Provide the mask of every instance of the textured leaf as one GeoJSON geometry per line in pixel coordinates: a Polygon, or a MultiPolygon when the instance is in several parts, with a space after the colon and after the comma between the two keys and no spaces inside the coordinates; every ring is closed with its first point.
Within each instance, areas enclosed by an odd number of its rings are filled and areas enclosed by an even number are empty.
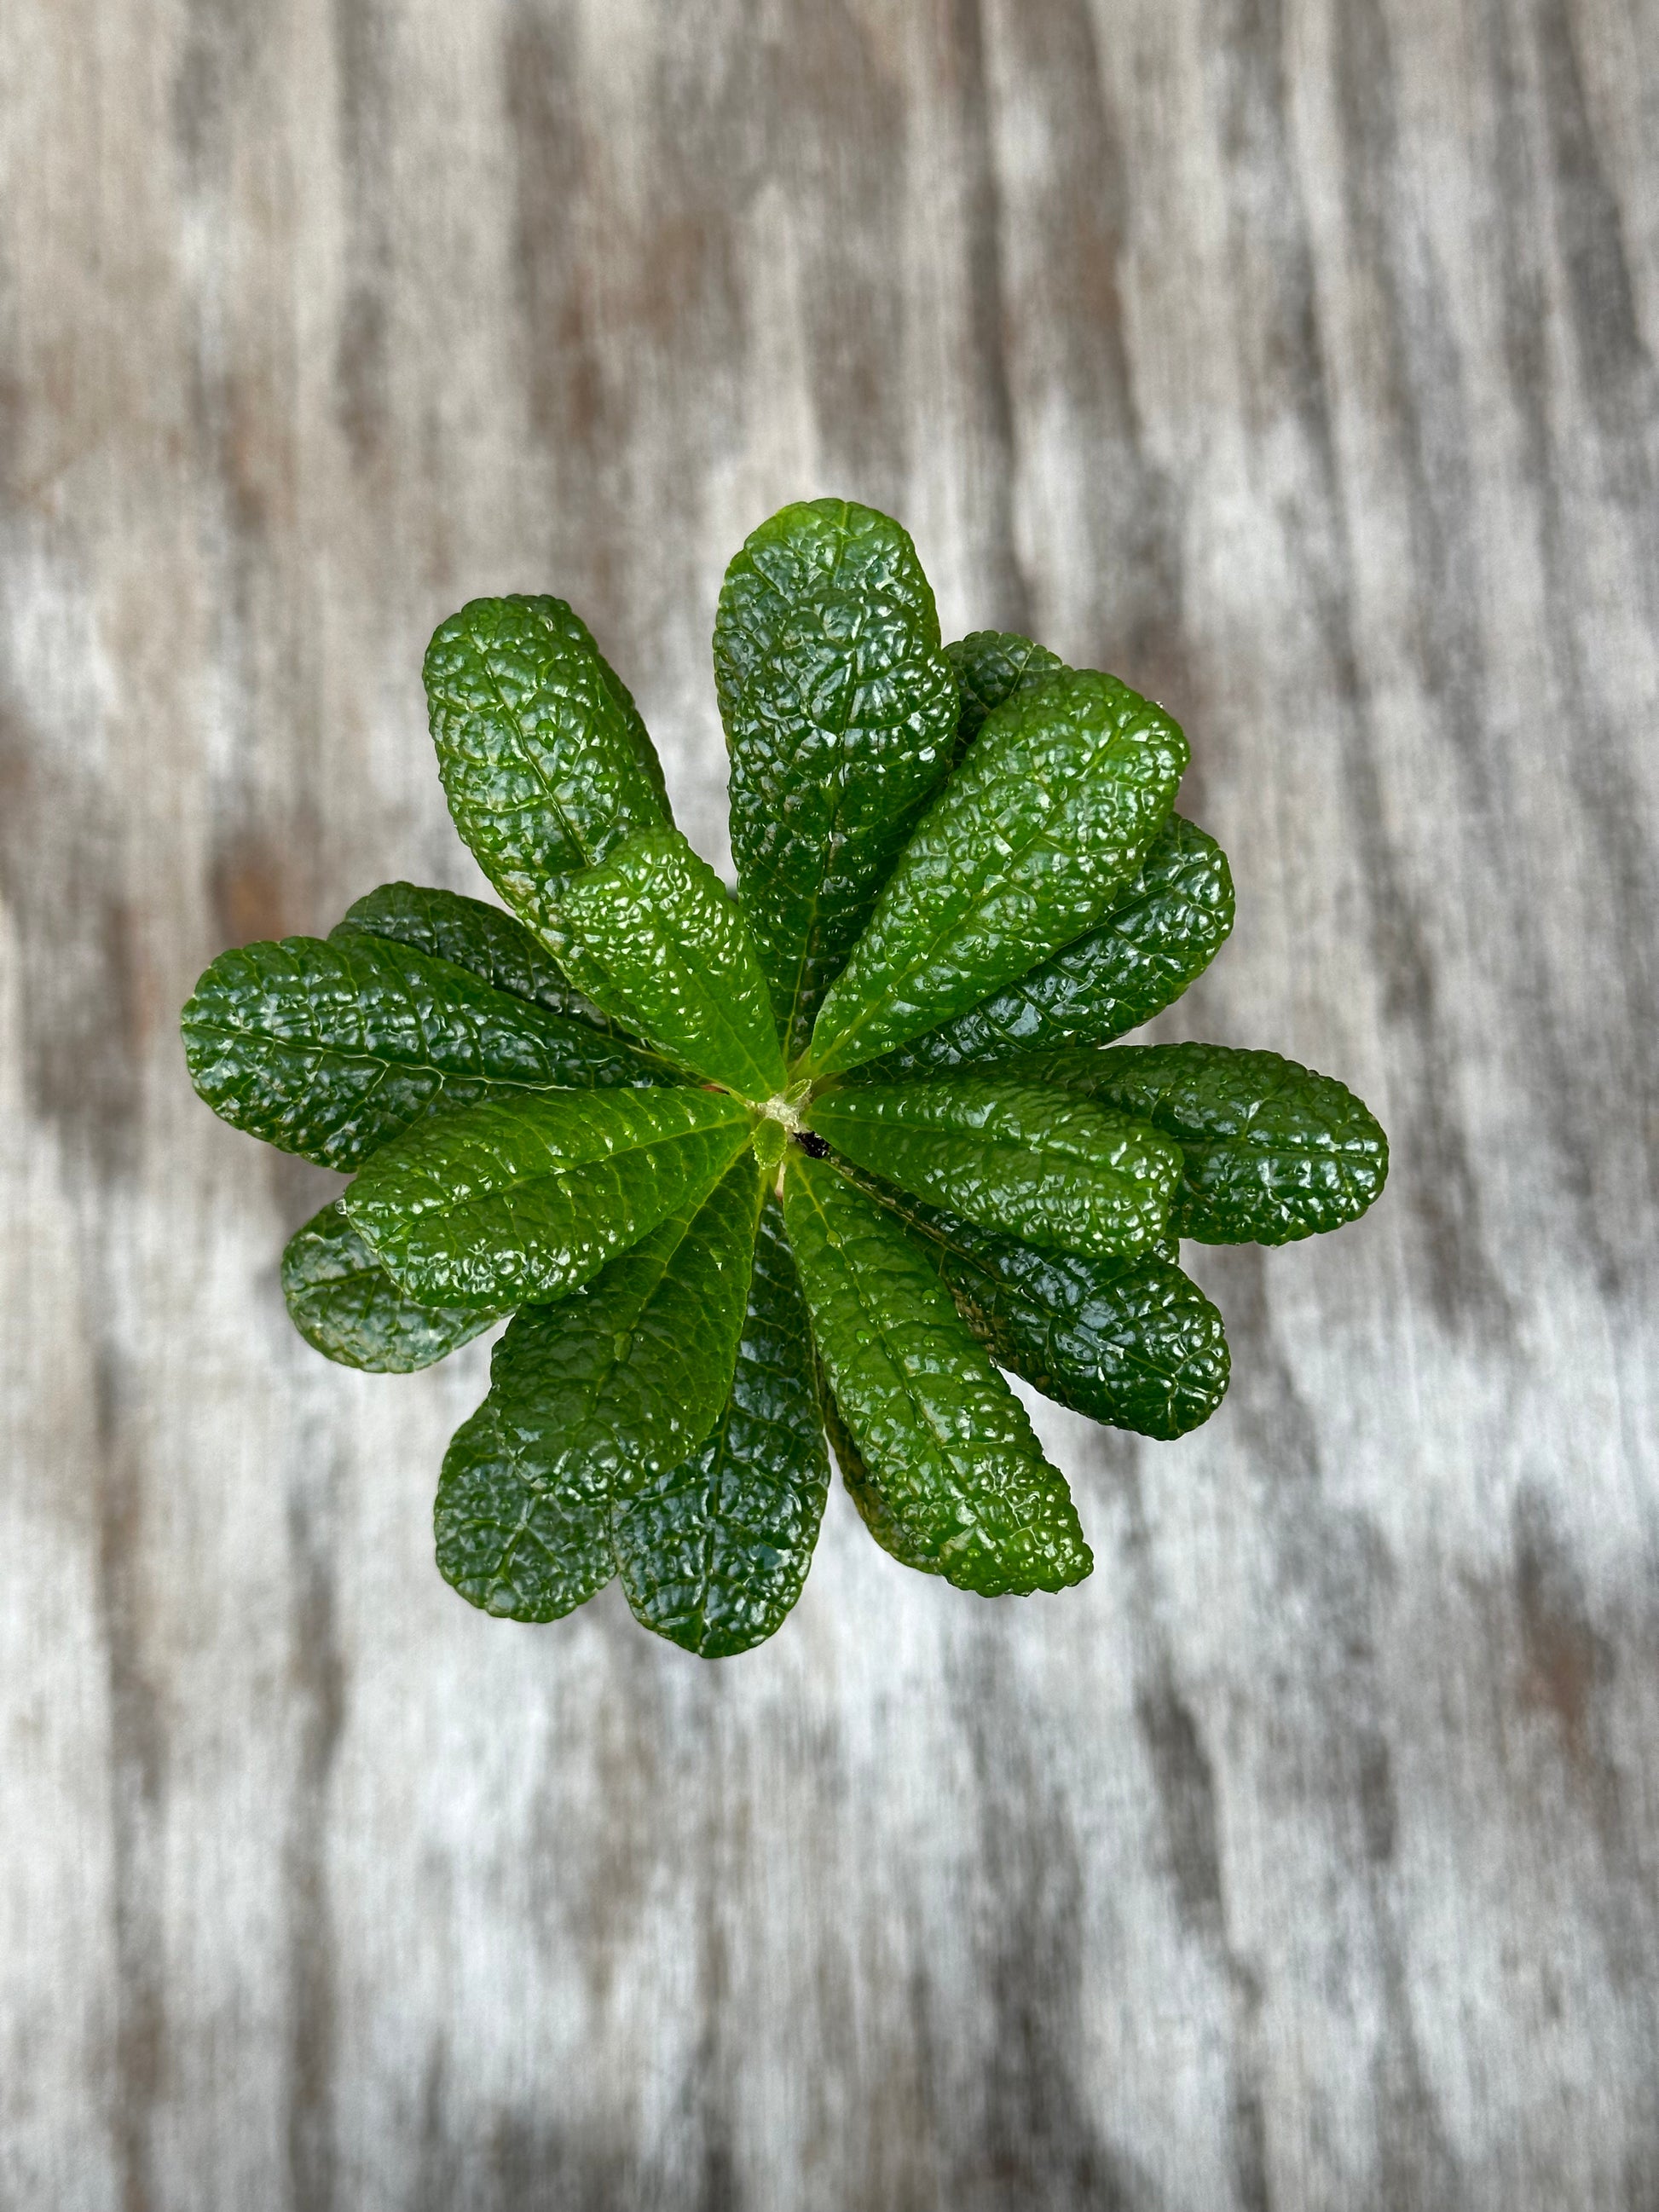
{"type": "Polygon", "coordinates": [[[813,1382],[809,1323],[777,1201],[769,1198],[761,1218],[746,1316],[730,1394],[713,1431],[692,1455],[668,1471],[635,1481],[613,1507],[613,1536],[629,1604],[642,1624],[703,1657],[732,1656],[775,1633],[798,1598],[811,1562],[825,1499],[829,1469],[813,1382]]]}
{"type": "Polygon", "coordinates": [[[1097,1255],[1146,1253],[1163,1234],[1182,1166],[1180,1151],[1146,1122],[1104,1112],[1079,1098],[993,1076],[967,1074],[902,1085],[861,1085],[833,1091],[811,1103],[811,1127],[854,1164],[988,1228],[1048,1248],[1097,1255]]]}
{"type": "Polygon", "coordinates": [[[1180,1235],[1204,1243],[1280,1244],[1339,1227],[1362,1214],[1382,1190],[1388,1170],[1388,1139],[1369,1109],[1343,1085],[1274,1054],[1196,1043],[1047,1054],[1011,1066],[1009,1072],[1066,1086],[1118,1109],[1144,1117],[1181,1145],[1184,1170],[1171,1212],[1171,1226],[1180,1235]]]}
{"type": "Polygon", "coordinates": [[[472,972],[495,988],[612,1034],[613,1022],[571,984],[552,954],[525,924],[501,908],[447,890],[397,882],[383,885],[355,902],[331,934],[331,942],[349,933],[365,933],[404,943],[472,972]]]}
{"type": "Polygon", "coordinates": [[[867,1480],[905,1550],[958,1586],[987,1595],[1060,1588],[1082,1579],[1093,1565],[1064,1480],[1043,1458],[1024,1410],[964,1324],[928,1257],[896,1219],[847,1182],[830,1164],[796,1152],[785,1182],[786,1220],[811,1316],[814,1341],[842,1416],[853,1435],[867,1480]]]}
{"type": "MultiPolygon", "coordinates": [[[[495,1615],[530,1622],[553,1621],[583,1604],[611,1580],[615,1571],[608,1484],[586,1466],[567,1469],[562,1480],[549,1480],[543,1467],[557,1455],[557,1431],[539,1419],[534,1401],[535,1364],[526,1358],[517,1377],[499,1394],[496,1387],[453,1437],[441,1469],[434,1518],[437,1565],[445,1579],[469,1602],[495,1615]]],[[[526,1308],[496,1347],[493,1376],[515,1329],[534,1330],[540,1316],[560,1309],[526,1308]]]]}
{"type": "Polygon", "coordinates": [[[814,1356],[814,1375],[822,1421],[845,1486],[868,1531],[881,1547],[902,1564],[923,1573],[942,1573],[940,1559],[922,1547],[887,1507],[852,1434],[837,1406],[822,1362],[814,1356]]]}
{"type": "Polygon", "coordinates": [[[1234,891],[1227,861],[1216,841],[1178,815],[1171,815],[1158,833],[1137,878],[1101,926],[944,1027],[926,1032],[857,1074],[886,1081],[964,1065],[987,1065],[1036,1050],[1106,1043],[1153,1017],[1176,1000],[1208,964],[1233,927],[1234,891]]]}
{"type": "Polygon", "coordinates": [[[490,1395],[451,1442],[434,1512],[440,1570],[464,1597],[487,1611],[525,1620],[550,1620],[574,1608],[610,1580],[617,1563],[611,1522],[616,1499],[637,1482],[678,1464],[715,1422],[729,1386],[744,1314],[762,1187],[753,1162],[742,1160],[702,1199],[678,1210],[584,1289],[555,1305],[527,1308],[516,1316],[493,1356],[490,1395]]]}
{"type": "Polygon", "coordinates": [[[310,1345],[338,1364],[370,1372],[411,1372],[430,1365],[482,1332],[501,1316],[487,1308],[424,1308],[402,1294],[337,1201],[321,1210],[295,1235],[283,1253],[281,1274],[284,1297],[295,1326],[310,1345]]]}
{"type": "Polygon", "coordinates": [[[1099,924],[1134,878],[1170,809],[1188,754],[1181,729],[1161,710],[1109,677],[1084,671],[1055,678],[1011,700],[988,718],[958,769],[922,822],[880,894],[868,927],[824,1000],[814,1027],[810,1059],[816,1073],[839,1071],[872,1059],[962,1013],[1099,924]]]}
{"type": "Polygon", "coordinates": [[[1098,1421],[1160,1439],[1171,1439],[1199,1425],[1217,1408],[1227,1386],[1231,1364],[1221,1316],[1194,1282],[1164,1258],[1094,1258],[1040,1250],[884,1186],[872,1191],[926,1242],[964,1318],[994,1359],[1056,1401],[1098,1421]]]}
{"type": "Polygon", "coordinates": [[[559,905],[560,922],[569,937],[566,962],[598,1006],[686,1067],[758,1103],[781,1091],[787,1081],[763,974],[743,915],[710,867],[675,830],[638,832],[619,845],[604,864],[574,880],[559,905]]]}
{"type": "Polygon", "coordinates": [[[659,763],[629,694],[601,655],[586,626],[564,602],[556,598],[514,596],[472,601],[438,628],[423,665],[431,727],[445,792],[459,831],[507,905],[558,947],[552,912],[565,880],[602,858],[629,830],[670,820],[659,763]]]}
{"type": "Polygon", "coordinates": [[[553,1086],[608,1088],[678,1081],[674,1072],[615,1040],[489,988],[463,969],[399,943],[358,933],[325,941],[301,937],[252,945],[222,954],[204,974],[182,1014],[185,1055],[192,1082],[206,1103],[234,1126],[325,1166],[350,1170],[442,1101],[446,1107],[495,1097],[518,1097],[553,1086]]]}
{"type": "Polygon", "coordinates": [[[749,1140],[749,1115],[738,1103],[704,1090],[685,1090],[577,1097],[543,1094],[508,1106],[490,1103],[435,1118],[375,1155],[344,1195],[348,1213],[402,1289],[422,1303],[504,1307],[562,1297],[676,1211],[698,1200],[719,1181],[749,1140]]]}
{"type": "Polygon", "coordinates": [[[820,999],[864,927],[877,894],[925,805],[949,769],[957,714],[957,687],[941,649],[933,598],[907,532],[885,516],[848,501],[825,500],[786,507],[752,534],[726,571],[714,638],[715,674],[730,754],[731,830],[743,904],[755,933],[781,1030],[791,1054],[804,1047],[820,999]]]}
{"type": "Polygon", "coordinates": [[[958,762],[988,716],[1010,698],[1030,690],[1060,674],[1071,673],[1057,655],[1030,639],[1016,634],[985,630],[973,633],[945,647],[945,653],[957,681],[960,702],[954,756],[958,762]]]}

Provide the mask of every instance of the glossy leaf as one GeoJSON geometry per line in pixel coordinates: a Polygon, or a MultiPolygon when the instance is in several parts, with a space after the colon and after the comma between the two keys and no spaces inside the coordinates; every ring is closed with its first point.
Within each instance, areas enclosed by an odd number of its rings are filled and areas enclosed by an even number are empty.
{"type": "Polygon", "coordinates": [[[568,935],[567,963],[596,1005],[685,1067],[758,1103],[783,1091],[787,1079],[764,977],[744,919],[713,870],[675,830],[638,832],[623,842],[603,865],[574,879],[559,904],[560,924],[568,935]]]}
{"type": "Polygon", "coordinates": [[[896,1219],[847,1182],[831,1164],[797,1152],[785,1180],[786,1220],[811,1316],[814,1341],[842,1416],[853,1434],[868,1482],[906,1550],[958,1586],[987,1595],[1060,1588],[1082,1579],[1093,1565],[1064,1480],[1043,1458],[1024,1410],[959,1316],[930,1259],[896,1219]]]}
{"type": "Polygon", "coordinates": [[[925,1241],[962,1314],[993,1358],[1057,1402],[1098,1421],[1163,1440],[1178,1437],[1206,1421],[1219,1403],[1229,1382],[1230,1359],[1221,1316],[1194,1282],[1164,1257],[1097,1258],[1048,1251],[989,1231],[887,1185],[872,1192],[925,1241]]]}
{"type": "Polygon", "coordinates": [[[712,1189],[748,1142],[750,1116],[738,1102],[705,1090],[684,1090],[575,1097],[544,1094],[507,1106],[490,1103],[435,1118],[374,1156],[344,1195],[348,1213],[401,1288],[422,1303],[507,1307],[563,1297],[665,1218],[712,1189]]]}
{"type": "Polygon", "coordinates": [[[1097,1255],[1146,1253],[1163,1234],[1182,1168],[1180,1151],[1151,1127],[1057,1091],[982,1075],[967,1074],[908,1085],[852,1086],[824,1095],[811,1106],[811,1127],[848,1160],[935,1204],[945,1204],[974,1222],[1048,1248],[1097,1255]]]}
{"type": "Polygon", "coordinates": [[[373,1372],[416,1370],[506,1317],[486,1401],[451,1443],[434,1516],[441,1571],[475,1604],[528,1622],[568,1613],[619,1571],[641,1622],[703,1657],[743,1651],[774,1632],[800,1594],[825,1501],[828,1436],[860,1516],[895,1558],[984,1595],[1065,1588],[1093,1566],[1073,1504],[1000,1368],[1081,1413],[1152,1437],[1179,1437],[1210,1414],[1228,1384],[1221,1317],[1179,1267],[1180,1238],[1280,1243],[1353,1218],[1384,1187],[1387,1139],[1345,1087],[1272,1054],[1196,1046],[1108,1048],[1183,992],[1230,933],[1233,886],[1215,842],[1171,811],[1188,746],[1161,708],[1013,633],[979,631],[942,647],[933,596],[906,532],[869,507],[828,499],[787,507],[752,534],[726,574],[714,634],[715,671],[729,750],[737,901],[673,828],[660,766],[631,698],[569,606],[550,597],[474,600],[434,634],[425,665],[433,735],[454,821],[511,909],[399,881],[360,899],[329,938],[246,946],[213,963],[183,1013],[191,1080],[225,1119],[357,1180],[289,1241],[282,1279],[295,1327],[330,1358],[373,1372]]]}
{"type": "Polygon", "coordinates": [[[880,1547],[903,1565],[923,1573],[942,1574],[941,1560],[908,1532],[887,1505],[837,1405],[822,1361],[814,1357],[814,1372],[821,1419],[845,1487],[868,1531],[880,1547]]]}
{"type": "Polygon", "coordinates": [[[1109,677],[1085,671],[1058,678],[1012,699],[988,718],[957,770],[917,830],[880,895],[869,925],[823,1001],[814,1028],[809,1064],[820,1075],[866,1062],[961,1014],[1099,924],[1137,874],[1170,809],[1188,755],[1184,736],[1166,714],[1109,677]]]}
{"type": "Polygon", "coordinates": [[[610,1580],[617,1563],[611,1524],[617,1500],[635,1484],[679,1463],[715,1423],[730,1383],[745,1309],[761,1191],[753,1163],[742,1160],[702,1200],[681,1208],[572,1297],[519,1312],[495,1352],[489,1396],[452,1441],[441,1480],[434,1516],[439,1569],[464,1597],[487,1611],[525,1620],[549,1620],[573,1609],[610,1580]]]}
{"type": "Polygon", "coordinates": [[[957,717],[957,687],[942,652],[934,600],[908,534],[888,517],[850,501],[823,500],[786,507],[752,534],[726,574],[714,635],[715,675],[730,755],[731,835],[743,904],[755,933],[786,1048],[793,1055],[805,1045],[818,1002],[866,924],[876,896],[926,805],[949,769],[957,717]]]}
{"type": "Polygon", "coordinates": [[[330,935],[331,942],[347,934],[363,933],[402,942],[472,972],[495,988],[611,1034],[612,1021],[573,986],[553,956],[528,927],[502,909],[452,890],[399,882],[385,884],[356,902],[330,935]]]}
{"type": "Polygon", "coordinates": [[[252,945],[222,954],[204,974],[181,1016],[186,1060],[193,1085],[209,1105],[232,1125],[323,1165],[349,1170],[441,1103],[447,1107],[491,1097],[520,1097],[554,1086],[611,1088],[678,1081],[673,1071],[617,1041],[492,988],[463,969],[397,942],[358,933],[325,941],[301,937],[252,945]]]}
{"type": "Polygon", "coordinates": [[[551,597],[514,596],[472,601],[438,628],[426,653],[424,677],[441,777],[457,828],[506,903],[558,948],[552,909],[568,878],[599,860],[631,830],[666,823],[670,818],[659,763],[629,692],[601,655],[585,624],[563,601],[551,597]]]}
{"type": "Polygon", "coordinates": [[[751,1146],[759,1166],[766,1173],[775,1173],[783,1159],[788,1142],[789,1131],[781,1121],[773,1118],[763,1118],[757,1121],[751,1137],[751,1146]]]}
{"type": "Polygon", "coordinates": [[[538,1415],[534,1395],[538,1370],[523,1343],[516,1376],[499,1365],[516,1328],[532,1340],[544,1316],[559,1310],[523,1309],[497,1346],[492,1374],[502,1381],[452,1438],[441,1470],[433,1520],[437,1565],[445,1579],[469,1602],[492,1614],[528,1622],[549,1622],[574,1610],[600,1590],[615,1575],[608,1484],[586,1467],[567,1468],[558,1480],[544,1472],[558,1454],[557,1431],[538,1415]]]}
{"type": "Polygon", "coordinates": [[[1176,814],[1169,817],[1133,884],[1099,927],[949,1024],[914,1039],[858,1075],[889,1081],[965,1065],[989,1065],[1030,1051],[1105,1043],[1152,1018],[1175,1000],[1205,969],[1232,929],[1235,894],[1225,856],[1213,839],[1176,814]]]}
{"type": "Polygon", "coordinates": [[[313,1347],[340,1364],[370,1372],[400,1373],[423,1370],[478,1334],[501,1316],[487,1308],[425,1308],[400,1292],[337,1200],[314,1215],[290,1240],[283,1256],[281,1276],[285,1302],[296,1329],[313,1347]]]}
{"type": "Polygon", "coordinates": [[[761,1218],[745,1319],[730,1394],[711,1434],[690,1456],[672,1468],[632,1483],[613,1507],[613,1536],[629,1604],[641,1624],[703,1657],[726,1657],[752,1647],[774,1633],[799,1596],[816,1542],[827,1490],[828,1465],[813,1381],[809,1322],[777,1200],[769,1197],[761,1218]]]}
{"type": "Polygon", "coordinates": [[[1029,638],[1015,634],[986,630],[973,633],[945,647],[945,653],[957,681],[960,702],[954,756],[958,762],[989,714],[1009,699],[1068,671],[1060,657],[1029,638]]]}
{"type": "Polygon", "coordinates": [[[1170,1215],[1177,1234],[1204,1243],[1279,1244],[1337,1228],[1364,1212],[1383,1188],[1388,1170],[1388,1139],[1370,1111],[1344,1085],[1272,1053],[1194,1043],[1050,1054],[1018,1064],[1018,1073],[1067,1087],[1124,1112],[1142,1116],[1181,1145],[1184,1170],[1170,1215]]]}

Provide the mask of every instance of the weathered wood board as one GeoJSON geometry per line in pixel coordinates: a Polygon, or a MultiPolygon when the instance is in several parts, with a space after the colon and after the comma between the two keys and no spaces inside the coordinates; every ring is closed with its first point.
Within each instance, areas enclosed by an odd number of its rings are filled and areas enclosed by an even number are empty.
{"type": "Polygon", "coordinates": [[[11,0],[0,15],[0,2203],[8,2212],[824,2208],[1650,2208],[1659,2205],[1659,1564],[1655,823],[1659,752],[1659,8],[1642,0],[11,0]],[[1159,695],[1194,742],[1185,804],[1234,856],[1242,917],[1231,945],[1164,1030],[1283,1049],[1353,1082],[1394,1137],[1393,1184],[1372,1218],[1317,1247],[1199,1256],[1230,1322],[1237,1379],[1207,1429],[1158,1447],[1043,1415],[1099,1556],[1093,1581],[1060,1599],[977,1603],[894,1566],[836,1494],[799,1611],[763,1651],[711,1668],[639,1632],[615,1592],[550,1631],[471,1614],[432,1570],[428,1502],[446,1436],[483,1391],[484,1347],[404,1382],[331,1370],[288,1328],[276,1285],[280,1244],[329,1182],[215,1124],[185,1084],[174,1016],[198,968],[228,941],[330,925],[355,895],[398,874],[477,888],[433,773],[417,673],[434,622],[479,591],[556,589],[583,611],[642,702],[690,833],[724,860],[723,769],[708,640],[723,562],[772,507],[821,490],[871,500],[913,528],[951,632],[1009,623],[1159,695]]]}

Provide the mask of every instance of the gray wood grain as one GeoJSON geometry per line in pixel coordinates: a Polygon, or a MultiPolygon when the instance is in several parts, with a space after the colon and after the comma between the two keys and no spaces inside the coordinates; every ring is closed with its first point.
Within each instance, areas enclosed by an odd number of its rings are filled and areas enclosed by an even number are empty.
{"type": "Polygon", "coordinates": [[[0,2206],[122,2212],[532,2208],[1642,2208],[1659,2205],[1659,1522],[1656,1514],[1656,793],[1659,768],[1659,10],[1637,0],[14,0],[0,15],[0,1172],[5,1319],[0,1510],[0,2206]],[[1394,1137],[1394,1182],[1371,1218],[1312,1248],[1200,1255],[1231,1327],[1237,1380],[1211,1426],[1164,1447],[1041,1412],[1099,1556],[1093,1581],[1059,1600],[975,1603],[889,1562],[836,1493],[804,1601],[772,1645],[711,1668],[637,1632],[615,1591],[551,1631],[491,1623],[456,1601],[430,1565],[429,1498],[446,1436],[483,1391],[485,1348],[403,1381],[328,1369],[288,1328],[275,1274],[283,1238],[333,1183],[214,1124],[185,1082],[174,1014],[198,969],[228,941],[331,923],[353,896],[398,874],[478,888],[441,805],[417,682],[430,628],[477,592],[552,588],[581,609],[641,698],[690,833],[726,859],[708,633],[723,562],[762,514],[821,489],[869,499],[910,524],[952,631],[1014,623],[1167,700],[1194,742],[1184,801],[1234,857],[1238,931],[1164,1030],[1277,1047],[1353,1082],[1394,1137]]]}

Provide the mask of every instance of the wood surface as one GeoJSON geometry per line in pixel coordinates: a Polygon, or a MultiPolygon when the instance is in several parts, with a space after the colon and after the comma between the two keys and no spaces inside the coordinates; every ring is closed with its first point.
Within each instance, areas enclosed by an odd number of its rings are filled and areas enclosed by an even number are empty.
{"type": "Polygon", "coordinates": [[[0,2205],[7,2212],[520,2212],[532,2206],[727,2212],[1659,2207],[1659,1515],[1656,1515],[1656,811],[1659,738],[1659,6],[1639,0],[10,0],[0,15],[0,2205]],[[641,702],[688,831],[724,864],[724,765],[708,641],[723,563],[775,506],[825,491],[875,502],[913,530],[950,634],[1006,623],[1157,694],[1193,739],[1183,806],[1224,841],[1240,887],[1236,937],[1161,1032],[1273,1047],[1349,1080],[1391,1132],[1393,1181],[1370,1218],[1314,1246],[1195,1254],[1230,1324],[1237,1380],[1210,1426],[1165,1446],[1041,1414],[1098,1555],[1092,1581],[1059,1599],[969,1601],[878,1553],[838,1488],[799,1612],[762,1651],[708,1666],[640,1632],[615,1590],[552,1629],[493,1623],[459,1602],[432,1567],[429,1503],[446,1437],[483,1394],[486,1346],[408,1380],[331,1369],[287,1325],[276,1257],[332,1182],[215,1123],[185,1080],[175,1014],[198,970],[228,942],[331,925],[351,897],[395,876],[479,887],[444,812],[418,684],[429,630],[470,595],[551,589],[582,611],[641,702]]]}

